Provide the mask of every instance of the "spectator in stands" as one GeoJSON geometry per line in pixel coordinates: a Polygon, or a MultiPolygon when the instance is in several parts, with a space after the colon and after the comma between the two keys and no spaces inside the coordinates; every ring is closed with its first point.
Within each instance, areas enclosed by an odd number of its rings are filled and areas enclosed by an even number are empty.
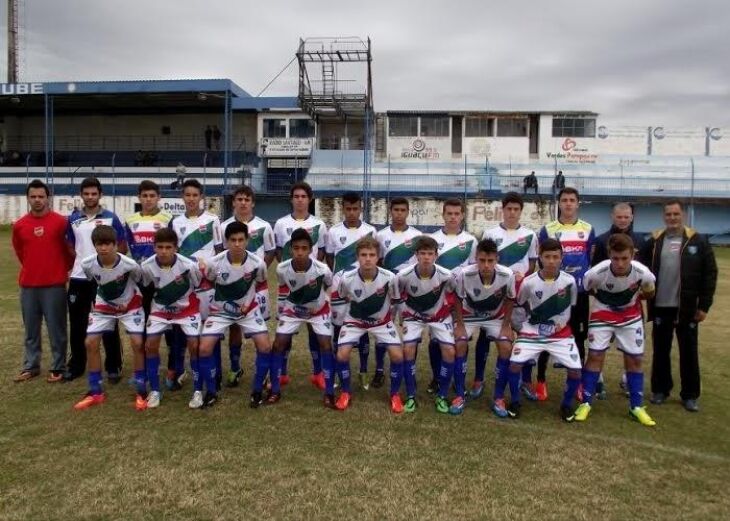
{"type": "Polygon", "coordinates": [[[210,125],[207,125],[205,130],[204,132],[205,146],[207,151],[210,151],[212,148],[212,139],[213,131],[210,125]]]}
{"type": "Polygon", "coordinates": [[[217,125],[214,125],[212,131],[212,136],[215,146],[215,150],[220,150],[220,141],[222,136],[222,132],[220,130],[217,125]]]}
{"type": "Polygon", "coordinates": [[[134,165],[137,166],[144,166],[145,160],[145,155],[142,150],[138,150],[135,156],[134,165]]]}
{"type": "Polygon", "coordinates": [[[26,189],[27,200],[30,207],[30,212],[14,223],[12,230],[12,244],[21,266],[19,276],[21,310],[25,329],[23,369],[15,378],[15,382],[26,381],[40,374],[41,352],[41,324],[45,318],[53,358],[47,379],[49,383],[61,381],[65,370],[67,346],[66,299],[66,283],[69,271],[73,263],[73,258],[66,246],[66,219],[49,208],[49,189],[44,183],[37,179],[29,183],[26,189]]]}
{"type": "Polygon", "coordinates": [[[645,244],[640,257],[656,276],[656,296],[648,302],[649,319],[653,321],[653,352],[650,401],[657,405],[666,402],[673,387],[670,356],[673,337],[676,333],[678,343],[681,387],[680,395],[684,408],[690,412],[699,412],[700,374],[698,354],[698,334],[699,324],[704,321],[713,302],[717,279],[717,268],[713,250],[705,236],[684,225],[683,203],[676,199],[665,202],[663,209],[664,229],[655,231],[645,244]]]}
{"type": "Polygon", "coordinates": [[[553,196],[561,191],[565,186],[565,178],[561,169],[555,176],[553,181],[552,188],[553,196]]]}
{"type": "Polygon", "coordinates": [[[534,171],[532,171],[529,175],[524,177],[523,182],[523,194],[526,194],[528,190],[533,189],[536,196],[538,192],[538,181],[534,171]]]}
{"type": "Polygon", "coordinates": [[[591,261],[594,266],[608,258],[608,241],[611,235],[619,233],[629,235],[632,239],[634,246],[637,260],[642,260],[637,257],[645,242],[644,235],[633,231],[633,221],[634,217],[633,208],[631,204],[624,202],[619,202],[614,205],[611,213],[612,225],[610,229],[597,237],[595,251],[591,261]]]}

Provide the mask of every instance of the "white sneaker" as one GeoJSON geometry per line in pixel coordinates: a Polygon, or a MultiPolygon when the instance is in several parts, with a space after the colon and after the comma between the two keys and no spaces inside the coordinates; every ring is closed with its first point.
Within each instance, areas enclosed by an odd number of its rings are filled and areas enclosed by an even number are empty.
{"type": "Polygon", "coordinates": [[[192,398],[189,403],[189,408],[193,409],[197,409],[202,407],[203,405],[203,393],[200,391],[195,391],[193,394],[192,398]]]}
{"type": "Polygon", "coordinates": [[[161,393],[158,391],[151,391],[148,396],[146,401],[147,403],[147,408],[155,408],[159,407],[161,399],[161,393]]]}

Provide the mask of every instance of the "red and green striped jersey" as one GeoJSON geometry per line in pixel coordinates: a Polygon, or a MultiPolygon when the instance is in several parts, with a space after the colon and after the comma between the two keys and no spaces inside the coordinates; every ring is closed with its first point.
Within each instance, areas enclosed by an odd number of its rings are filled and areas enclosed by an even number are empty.
{"type": "Polygon", "coordinates": [[[527,319],[522,325],[519,336],[549,339],[569,338],[572,334],[569,323],[571,311],[571,306],[575,306],[577,299],[577,288],[575,279],[565,272],[560,271],[556,279],[544,279],[540,272],[536,272],[523,279],[517,298],[518,305],[525,306],[527,310],[527,319]]]}
{"type": "Polygon", "coordinates": [[[308,215],[304,220],[295,219],[290,213],[276,221],[274,228],[274,232],[276,248],[281,251],[281,260],[284,261],[291,258],[291,247],[290,242],[291,236],[294,230],[301,228],[305,229],[312,238],[313,248],[310,256],[315,261],[320,249],[325,249],[325,242],[327,231],[326,226],[322,220],[312,215],[308,215]]]}
{"type": "Polygon", "coordinates": [[[430,235],[438,244],[438,258],[436,262],[439,266],[446,268],[448,270],[453,270],[458,267],[466,266],[475,262],[475,257],[477,241],[476,238],[467,232],[462,231],[458,234],[446,234],[443,230],[439,230],[430,235]]]}
{"type": "Polygon", "coordinates": [[[396,278],[394,274],[382,268],[378,268],[375,277],[371,279],[364,279],[358,268],[342,274],[336,293],[347,302],[347,311],[344,318],[344,323],[356,325],[363,328],[376,326],[388,323],[392,320],[391,308],[399,301],[399,294],[396,283],[396,278]]]}
{"type": "Polygon", "coordinates": [[[325,263],[310,259],[310,263],[306,270],[302,271],[294,270],[291,259],[282,263],[277,266],[278,294],[278,315],[305,319],[329,313],[330,309],[328,290],[332,285],[332,273],[325,263]]]}
{"type": "Polygon", "coordinates": [[[326,254],[334,256],[333,273],[353,268],[357,266],[356,250],[357,241],[362,238],[368,236],[374,236],[376,229],[368,223],[361,222],[359,226],[354,228],[348,228],[344,222],[332,227],[327,234],[325,243],[326,254]]]}
{"type": "Polygon", "coordinates": [[[94,311],[107,314],[122,314],[128,311],[141,307],[142,302],[138,284],[141,280],[142,274],[139,265],[132,259],[118,253],[115,265],[109,268],[102,266],[96,254],[88,256],[81,261],[81,268],[86,277],[97,283],[97,291],[94,303],[94,311]]]}
{"type": "Polygon", "coordinates": [[[656,278],[647,267],[637,261],[632,261],[629,273],[624,276],[615,276],[610,268],[611,260],[606,260],[587,271],[583,279],[585,290],[590,292],[595,296],[590,316],[590,325],[622,326],[642,318],[642,309],[639,297],[641,290],[649,292],[654,289],[656,278]]]}
{"type": "Polygon", "coordinates": [[[190,316],[199,312],[199,301],[195,294],[195,290],[202,280],[202,275],[196,262],[177,253],[170,267],[160,265],[156,255],[148,259],[141,265],[143,280],[144,285],[154,284],[155,291],[151,307],[151,314],[157,316],[169,319],[190,316]]]}
{"type": "Polygon", "coordinates": [[[380,245],[380,251],[381,263],[384,268],[396,274],[416,262],[414,247],[414,238],[423,235],[421,231],[411,226],[402,231],[393,230],[389,225],[376,233],[375,237],[378,241],[380,245]]]}
{"type": "Polygon", "coordinates": [[[483,280],[477,265],[471,265],[454,272],[456,291],[457,298],[461,298],[464,322],[475,322],[502,318],[504,314],[504,304],[509,299],[513,301],[516,297],[514,273],[510,269],[497,264],[491,280],[483,280]]]}

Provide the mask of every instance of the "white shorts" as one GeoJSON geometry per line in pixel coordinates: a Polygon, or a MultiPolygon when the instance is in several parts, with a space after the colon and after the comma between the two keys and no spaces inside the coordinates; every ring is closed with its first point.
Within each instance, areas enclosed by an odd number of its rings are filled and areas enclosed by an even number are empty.
{"type": "Polygon", "coordinates": [[[617,348],[621,351],[629,355],[637,356],[644,354],[645,333],[642,319],[638,319],[636,322],[630,323],[623,326],[608,326],[604,325],[596,326],[589,326],[588,333],[588,346],[589,350],[598,351],[604,351],[609,348],[611,341],[615,339],[617,348]]]}
{"type": "Polygon", "coordinates": [[[145,320],[143,307],[140,307],[122,314],[105,314],[92,311],[89,316],[88,323],[86,335],[99,334],[114,331],[117,321],[123,324],[128,334],[136,334],[140,335],[144,334],[144,328],[145,320]]]}
{"type": "Polygon", "coordinates": [[[568,369],[581,369],[581,362],[577,347],[573,336],[566,338],[549,340],[518,337],[513,347],[510,362],[521,363],[529,363],[535,361],[542,352],[548,352],[553,359],[553,362],[561,365],[568,369]]]}
{"type": "Polygon", "coordinates": [[[260,312],[262,318],[267,321],[270,319],[269,290],[268,292],[268,287],[260,290],[256,294],[256,298],[260,312]]]}
{"type": "Polygon", "coordinates": [[[412,320],[404,320],[402,330],[403,344],[420,343],[423,331],[427,328],[432,339],[437,341],[442,344],[454,345],[453,321],[450,315],[444,321],[430,322],[424,322],[412,320]]]}
{"type": "Polygon", "coordinates": [[[480,329],[486,333],[487,339],[492,340],[499,340],[501,337],[502,319],[497,319],[493,320],[489,320],[478,322],[466,322],[464,323],[468,339],[471,340],[480,329]]]}
{"type": "Polygon", "coordinates": [[[522,329],[522,325],[527,319],[527,313],[525,308],[520,306],[515,305],[513,309],[511,319],[511,323],[513,330],[518,332],[522,329]]]}
{"type": "Polygon", "coordinates": [[[193,315],[177,318],[170,319],[159,317],[154,315],[150,315],[147,322],[146,330],[147,336],[159,336],[174,325],[179,325],[186,336],[191,337],[197,337],[200,335],[201,321],[201,317],[199,313],[193,315]]]}
{"type": "Polygon", "coordinates": [[[258,307],[256,307],[245,316],[235,317],[228,315],[212,315],[207,318],[204,323],[201,336],[216,336],[223,337],[230,326],[238,325],[246,338],[259,334],[268,334],[268,329],[258,307]]]}
{"type": "Polygon", "coordinates": [[[338,346],[349,345],[355,345],[359,344],[360,339],[364,334],[368,334],[374,336],[376,345],[393,346],[401,346],[400,336],[392,321],[382,325],[368,328],[359,327],[353,324],[344,324],[341,328],[337,342],[338,346]]]}
{"type": "Polygon", "coordinates": [[[299,318],[283,315],[280,316],[276,330],[276,334],[288,335],[291,336],[297,333],[302,324],[310,324],[315,334],[319,336],[327,336],[332,337],[333,331],[330,315],[328,314],[319,315],[308,318],[299,318]]]}
{"type": "Polygon", "coordinates": [[[196,290],[195,293],[199,301],[199,312],[201,317],[203,321],[209,316],[210,310],[210,306],[214,297],[215,292],[214,288],[203,290],[196,290]]]}
{"type": "Polygon", "coordinates": [[[339,301],[341,302],[331,304],[331,313],[332,321],[333,325],[338,326],[342,326],[347,312],[348,303],[345,301],[339,301]]]}

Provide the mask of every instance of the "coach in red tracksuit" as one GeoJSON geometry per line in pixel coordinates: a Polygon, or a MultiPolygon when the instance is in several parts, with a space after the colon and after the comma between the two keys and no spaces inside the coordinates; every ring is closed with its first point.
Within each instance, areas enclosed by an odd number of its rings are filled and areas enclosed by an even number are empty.
{"type": "Polygon", "coordinates": [[[21,266],[19,278],[21,308],[25,330],[25,346],[23,368],[14,380],[20,382],[28,380],[40,374],[41,352],[41,320],[45,319],[51,346],[52,360],[47,382],[60,382],[65,369],[67,346],[66,298],[66,283],[73,260],[68,251],[65,238],[67,219],[49,208],[49,188],[39,180],[34,180],[27,186],[26,195],[31,211],[14,223],[12,230],[12,244],[21,266]]]}

